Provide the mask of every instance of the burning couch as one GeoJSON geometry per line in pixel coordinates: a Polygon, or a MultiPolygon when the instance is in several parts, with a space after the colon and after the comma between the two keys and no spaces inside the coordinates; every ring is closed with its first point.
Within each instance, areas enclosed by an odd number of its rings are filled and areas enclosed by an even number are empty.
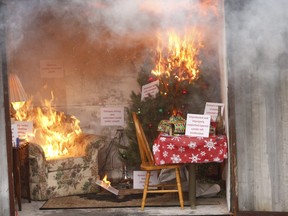
{"type": "Polygon", "coordinates": [[[95,183],[98,178],[98,156],[99,150],[106,144],[106,137],[93,134],[88,134],[81,131],[79,120],[72,116],[56,111],[51,105],[52,101],[45,101],[45,106],[36,108],[32,108],[28,102],[15,111],[15,121],[26,121],[33,122],[33,133],[24,138],[28,142],[30,175],[29,179],[30,191],[30,196],[32,200],[46,200],[53,197],[65,196],[75,194],[93,193],[100,187],[95,183]]]}
{"type": "Polygon", "coordinates": [[[83,154],[81,155],[70,157],[65,157],[47,160],[45,154],[41,145],[34,143],[29,143],[30,182],[30,195],[32,200],[46,200],[52,197],[67,196],[67,195],[78,194],[91,193],[96,191],[98,187],[96,183],[98,176],[98,152],[105,144],[105,137],[89,134],[85,134],[81,134],[74,140],[77,144],[77,149],[81,148],[83,154]]]}

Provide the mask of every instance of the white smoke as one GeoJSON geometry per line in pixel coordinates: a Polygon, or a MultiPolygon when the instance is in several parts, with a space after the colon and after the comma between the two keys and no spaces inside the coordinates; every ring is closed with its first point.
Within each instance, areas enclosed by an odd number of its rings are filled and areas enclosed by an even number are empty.
{"type": "Polygon", "coordinates": [[[231,40],[238,40],[238,46],[235,47],[235,52],[242,53],[238,60],[238,65],[242,65],[244,67],[251,64],[251,62],[258,58],[260,53],[270,60],[275,61],[282,52],[287,52],[287,48],[285,40],[288,40],[285,36],[288,31],[287,21],[288,19],[288,1],[284,0],[254,0],[250,1],[243,1],[242,7],[237,8],[232,11],[227,10],[225,11],[229,20],[228,21],[231,26],[229,34],[230,34],[231,40]]]}

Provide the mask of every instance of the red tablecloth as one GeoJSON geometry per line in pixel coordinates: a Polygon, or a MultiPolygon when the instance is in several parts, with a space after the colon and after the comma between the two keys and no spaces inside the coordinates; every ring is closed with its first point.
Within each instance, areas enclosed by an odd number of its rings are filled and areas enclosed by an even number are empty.
{"type": "Polygon", "coordinates": [[[221,135],[217,136],[211,136],[207,138],[199,137],[191,137],[182,135],[178,136],[170,136],[166,134],[160,133],[154,141],[153,148],[153,152],[156,164],[159,165],[163,164],[188,163],[200,163],[217,162],[221,162],[227,158],[227,140],[226,136],[221,135]]]}

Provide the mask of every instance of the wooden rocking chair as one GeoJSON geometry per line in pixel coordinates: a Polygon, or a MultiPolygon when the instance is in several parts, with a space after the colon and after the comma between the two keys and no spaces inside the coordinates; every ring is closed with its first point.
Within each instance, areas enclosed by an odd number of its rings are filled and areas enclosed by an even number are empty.
{"type": "Polygon", "coordinates": [[[136,113],[134,112],[132,113],[136,131],[137,139],[140,153],[141,157],[141,169],[146,171],[146,176],[144,188],[142,201],[141,206],[141,210],[144,210],[144,208],[147,196],[147,193],[174,193],[178,192],[180,205],[181,209],[185,208],[184,207],[183,195],[181,182],[180,175],[180,170],[181,164],[161,165],[155,165],[154,159],[153,155],[151,151],[142,127],[140,123],[136,113]],[[151,173],[151,171],[161,171],[161,169],[175,169],[176,175],[176,183],[177,189],[174,189],[176,184],[172,185],[165,184],[153,185],[149,185],[149,181],[151,173]],[[158,189],[150,189],[151,187],[155,188],[156,187],[158,189]],[[168,189],[169,185],[171,189],[168,189]],[[174,186],[174,188],[171,188],[171,186],[174,186]]]}

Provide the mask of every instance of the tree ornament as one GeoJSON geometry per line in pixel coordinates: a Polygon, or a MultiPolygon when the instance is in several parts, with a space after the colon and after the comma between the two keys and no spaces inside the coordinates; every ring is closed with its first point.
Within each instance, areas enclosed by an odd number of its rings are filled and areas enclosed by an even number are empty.
{"type": "Polygon", "coordinates": [[[182,90],[182,95],[185,95],[189,92],[185,89],[182,90]]]}
{"type": "Polygon", "coordinates": [[[161,108],[160,107],[158,111],[160,112],[158,113],[163,113],[163,109],[161,108]]]}
{"type": "Polygon", "coordinates": [[[152,128],[153,124],[152,126],[152,123],[149,123],[148,126],[150,128],[152,128]]]}
{"type": "Polygon", "coordinates": [[[141,110],[142,109],[138,108],[137,114],[141,114],[141,110]]]}
{"type": "Polygon", "coordinates": [[[184,117],[183,116],[183,114],[179,109],[176,114],[176,116],[184,117]]]}
{"type": "Polygon", "coordinates": [[[153,77],[149,77],[148,80],[149,82],[153,82],[154,80],[154,78],[153,77]]]}

